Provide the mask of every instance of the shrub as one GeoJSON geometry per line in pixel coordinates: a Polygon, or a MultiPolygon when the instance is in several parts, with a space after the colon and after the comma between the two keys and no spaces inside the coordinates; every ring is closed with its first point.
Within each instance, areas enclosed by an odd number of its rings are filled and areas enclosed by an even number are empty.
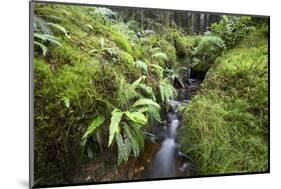
{"type": "Polygon", "coordinates": [[[253,30],[254,29],[252,25],[251,18],[252,17],[244,16],[223,16],[220,22],[218,23],[214,23],[211,27],[212,33],[220,37],[224,40],[227,47],[228,48],[232,48],[244,37],[248,34],[248,32],[253,30]]]}
{"type": "Polygon", "coordinates": [[[207,71],[212,63],[216,60],[216,58],[222,54],[225,49],[225,46],[223,41],[221,38],[213,36],[203,36],[201,40],[198,45],[195,49],[194,52],[196,58],[194,60],[193,64],[195,67],[196,68],[201,70],[202,71],[207,71]]]}

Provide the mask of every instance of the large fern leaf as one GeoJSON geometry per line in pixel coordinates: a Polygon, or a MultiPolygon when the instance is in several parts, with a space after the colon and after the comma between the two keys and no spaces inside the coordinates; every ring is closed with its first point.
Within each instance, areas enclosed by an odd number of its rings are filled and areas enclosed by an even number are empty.
{"type": "Polygon", "coordinates": [[[131,127],[129,125],[125,124],[124,123],[124,127],[123,127],[125,131],[126,135],[128,138],[130,142],[130,144],[132,148],[132,152],[135,157],[139,155],[140,149],[137,139],[134,135],[131,130],[131,127]]]}
{"type": "Polygon", "coordinates": [[[159,113],[159,108],[150,105],[150,107],[149,105],[146,112],[149,117],[155,120],[160,123],[161,122],[160,111],[159,113]]]}
{"type": "Polygon", "coordinates": [[[97,116],[92,122],[88,128],[87,129],[82,138],[82,140],[84,140],[88,138],[94,131],[95,129],[102,125],[105,120],[104,116],[97,116]]]}
{"type": "Polygon", "coordinates": [[[168,82],[167,80],[162,80],[164,81],[161,81],[159,86],[161,99],[163,104],[165,102],[166,102],[174,98],[177,94],[177,92],[175,88],[169,83],[168,82]]]}
{"type": "MultiPolygon", "coordinates": [[[[59,42],[56,37],[55,37],[51,35],[46,34],[34,33],[34,38],[40,39],[44,41],[48,41],[62,47],[61,43],[59,43],[59,42]]],[[[34,41],[36,41],[35,39],[34,41]]]]}
{"type": "Polygon", "coordinates": [[[138,124],[145,125],[147,123],[147,119],[143,113],[141,112],[135,111],[137,112],[131,112],[127,111],[126,113],[125,111],[125,115],[132,121],[138,124]]]}
{"type": "Polygon", "coordinates": [[[124,113],[117,109],[114,109],[112,112],[111,123],[109,127],[109,140],[108,147],[110,146],[116,133],[119,133],[119,124],[122,118],[123,114],[124,113]]]}
{"type": "Polygon", "coordinates": [[[155,53],[151,56],[154,58],[164,61],[168,61],[168,58],[166,54],[162,52],[158,52],[156,53],[155,53]]]}
{"type": "Polygon", "coordinates": [[[134,65],[138,68],[145,71],[146,73],[147,71],[147,64],[144,62],[140,60],[136,60],[138,61],[134,62],[134,65]]]}
{"type": "Polygon", "coordinates": [[[132,83],[130,87],[132,89],[130,90],[134,90],[140,85],[141,81],[146,79],[146,76],[141,76],[141,77],[132,83]]]}
{"type": "Polygon", "coordinates": [[[61,25],[50,22],[46,23],[50,26],[51,26],[55,28],[64,33],[64,34],[67,38],[71,38],[70,37],[68,34],[67,30],[62,26],[61,25]]]}
{"type": "Polygon", "coordinates": [[[48,50],[48,48],[46,46],[39,42],[38,41],[34,41],[34,44],[39,46],[41,49],[44,56],[45,56],[48,50]]]}
{"type": "Polygon", "coordinates": [[[147,98],[144,98],[140,99],[133,104],[132,107],[142,106],[149,105],[156,106],[154,107],[160,108],[159,104],[152,100],[147,98]]]}
{"type": "Polygon", "coordinates": [[[140,129],[140,126],[135,124],[131,124],[130,126],[132,134],[136,140],[138,144],[139,148],[140,151],[144,149],[144,137],[140,129]]]}
{"type": "Polygon", "coordinates": [[[118,165],[120,165],[120,163],[124,160],[125,162],[128,161],[129,155],[131,151],[131,146],[129,141],[128,138],[125,138],[123,141],[122,135],[119,133],[117,133],[115,139],[116,137],[116,141],[118,148],[118,165]]]}
{"type": "Polygon", "coordinates": [[[151,99],[155,101],[156,99],[156,98],[151,87],[147,86],[146,84],[140,83],[139,85],[139,89],[143,92],[144,92],[146,96],[151,98],[151,99]]]}

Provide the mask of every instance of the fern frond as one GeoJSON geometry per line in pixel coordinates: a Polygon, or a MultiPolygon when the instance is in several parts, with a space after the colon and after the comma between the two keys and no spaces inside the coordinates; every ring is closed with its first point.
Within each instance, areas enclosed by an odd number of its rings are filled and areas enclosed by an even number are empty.
{"type": "Polygon", "coordinates": [[[46,34],[34,33],[34,37],[40,39],[44,41],[48,41],[52,43],[57,44],[57,45],[62,47],[62,45],[58,42],[57,38],[51,35],[46,34]]]}
{"type": "Polygon", "coordinates": [[[155,47],[153,48],[152,48],[149,50],[151,54],[155,54],[156,53],[161,52],[161,48],[159,47],[155,47]]]}
{"type": "Polygon", "coordinates": [[[137,124],[144,125],[147,123],[147,119],[143,113],[138,111],[134,112],[130,112],[129,111],[125,112],[125,115],[132,121],[137,124]]]}
{"type": "Polygon", "coordinates": [[[94,131],[97,128],[102,125],[105,120],[104,116],[97,116],[92,122],[88,128],[87,129],[82,138],[82,140],[86,140],[94,131]]]}
{"type": "Polygon", "coordinates": [[[117,133],[115,138],[116,140],[117,145],[118,149],[118,164],[119,166],[124,159],[125,162],[128,161],[129,155],[131,151],[131,146],[128,139],[126,137],[123,141],[122,135],[119,133],[117,133]]]}
{"type": "Polygon", "coordinates": [[[161,80],[163,77],[163,75],[164,69],[160,66],[156,64],[150,64],[151,67],[157,72],[160,77],[161,80]]]}
{"type": "Polygon", "coordinates": [[[156,98],[153,92],[153,91],[152,87],[148,86],[145,84],[141,83],[140,85],[139,83],[139,89],[144,93],[145,93],[146,96],[151,98],[152,100],[156,101],[156,98]]]}
{"type": "Polygon", "coordinates": [[[109,140],[108,147],[110,146],[116,133],[119,133],[119,124],[122,118],[123,114],[124,113],[117,109],[114,109],[112,112],[111,122],[109,128],[109,140]]]}
{"type": "Polygon", "coordinates": [[[160,113],[158,108],[154,106],[150,106],[152,105],[148,106],[147,110],[146,112],[149,117],[155,120],[160,123],[161,121],[160,113]]]}
{"type": "Polygon", "coordinates": [[[150,99],[145,98],[141,98],[143,99],[140,99],[133,104],[132,107],[142,106],[147,105],[151,105],[156,107],[160,109],[160,108],[159,104],[154,101],[150,99]]]}
{"type": "Polygon", "coordinates": [[[165,80],[160,81],[159,87],[160,91],[160,95],[162,103],[166,102],[172,99],[177,95],[177,91],[176,90],[167,80],[168,79],[163,79],[165,80]]]}
{"type": "Polygon", "coordinates": [[[135,157],[139,155],[140,149],[138,142],[136,138],[131,131],[131,129],[129,125],[125,124],[124,123],[124,127],[123,127],[125,131],[126,135],[128,138],[130,142],[132,149],[133,154],[135,157]]]}
{"type": "Polygon", "coordinates": [[[153,54],[152,57],[158,59],[162,61],[168,61],[168,58],[166,54],[162,52],[157,52],[153,54]]]}
{"type": "Polygon", "coordinates": [[[134,62],[135,67],[140,68],[138,69],[144,70],[147,74],[147,64],[144,62],[140,60],[138,60],[134,62]]]}
{"type": "Polygon", "coordinates": [[[41,43],[37,41],[34,41],[34,44],[38,45],[41,49],[44,56],[46,55],[48,48],[44,45],[41,43]]]}
{"type": "Polygon", "coordinates": [[[140,85],[141,81],[146,79],[146,76],[141,76],[141,77],[132,83],[130,87],[133,91],[134,90],[140,85]]]}
{"type": "Polygon", "coordinates": [[[136,140],[138,144],[140,151],[144,149],[144,137],[141,131],[139,126],[135,124],[131,124],[130,126],[132,133],[132,134],[136,140]]]}
{"type": "Polygon", "coordinates": [[[34,18],[34,31],[40,33],[52,35],[53,33],[49,27],[47,26],[47,22],[43,19],[35,15],[34,18]]]}
{"type": "Polygon", "coordinates": [[[48,22],[47,25],[51,26],[59,30],[64,33],[64,34],[67,38],[71,38],[70,37],[68,34],[67,30],[62,26],[61,25],[50,22],[48,22]]]}

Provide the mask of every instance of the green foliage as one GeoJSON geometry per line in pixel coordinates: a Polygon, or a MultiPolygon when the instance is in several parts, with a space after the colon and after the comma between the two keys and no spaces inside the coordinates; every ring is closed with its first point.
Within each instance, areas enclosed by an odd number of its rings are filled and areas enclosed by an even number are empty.
{"type": "Polygon", "coordinates": [[[252,25],[251,18],[252,17],[246,16],[223,16],[220,22],[218,23],[214,23],[211,27],[212,33],[222,38],[226,44],[227,48],[232,48],[244,37],[251,31],[254,29],[252,25]]]}
{"type": "Polygon", "coordinates": [[[45,56],[48,50],[47,46],[45,44],[48,42],[59,46],[63,46],[61,44],[55,36],[53,36],[53,33],[50,27],[50,26],[58,30],[63,32],[66,37],[70,38],[65,28],[58,24],[53,23],[51,22],[47,22],[43,19],[37,16],[34,16],[34,44],[40,47],[44,56],[45,56]]]}
{"type": "Polygon", "coordinates": [[[173,86],[169,83],[167,79],[165,79],[161,81],[159,87],[161,100],[163,104],[164,103],[166,102],[166,104],[169,100],[173,100],[173,99],[177,94],[177,92],[173,86]]]}
{"type": "Polygon", "coordinates": [[[105,120],[106,119],[102,116],[99,116],[94,119],[94,120],[87,129],[82,138],[82,140],[84,140],[88,138],[94,131],[97,127],[101,126],[102,124],[105,120]]]}
{"type": "MultiPolygon", "coordinates": [[[[267,77],[268,67],[267,46],[266,39],[258,35],[255,39],[260,41],[252,44],[264,44],[261,46],[249,46],[247,40],[251,40],[253,37],[246,37],[244,42],[238,47],[228,52],[217,60],[215,66],[211,68],[207,74],[200,91],[191,101],[183,113],[183,125],[179,133],[179,141],[182,145],[184,151],[192,156],[199,168],[199,174],[209,175],[216,174],[235,173],[244,172],[242,173],[265,171],[268,169],[268,92],[268,84],[267,77]]],[[[249,35],[257,36],[255,32],[249,35]]]]}
{"type": "Polygon", "coordinates": [[[130,54],[132,54],[132,49],[131,45],[128,40],[124,35],[120,33],[121,34],[117,33],[113,33],[112,32],[111,37],[114,42],[116,42],[117,46],[118,46],[125,51],[130,54]]]}
{"type": "Polygon", "coordinates": [[[158,108],[160,108],[160,107],[157,103],[150,99],[146,99],[142,98],[143,99],[140,99],[133,104],[132,107],[134,107],[146,105],[150,105],[154,106],[158,108]]]}
{"type": "Polygon", "coordinates": [[[158,59],[162,61],[168,61],[168,58],[166,54],[162,52],[157,52],[153,54],[152,53],[152,57],[158,59]]]}
{"type": "Polygon", "coordinates": [[[109,139],[108,146],[110,146],[116,133],[119,133],[119,124],[123,115],[123,112],[119,111],[121,110],[115,109],[114,110],[112,113],[111,119],[111,123],[109,127],[110,128],[109,133],[109,139]]]}
{"type": "MultiPolygon", "coordinates": [[[[179,28],[170,28],[151,19],[145,19],[144,24],[133,18],[127,19],[108,8],[101,8],[53,4],[35,3],[34,32],[35,55],[34,62],[34,91],[35,167],[35,182],[40,185],[67,183],[74,176],[70,173],[76,172],[82,163],[90,162],[105,164],[109,167],[115,167],[128,160],[130,156],[136,157],[141,154],[144,148],[144,139],[143,132],[147,130],[152,123],[161,122],[159,103],[165,104],[176,96],[176,91],[172,84],[173,80],[181,74],[189,64],[196,62],[200,64],[212,64],[223,50],[223,45],[219,38],[210,36],[188,36],[179,28]]],[[[224,54],[211,69],[203,85],[203,89],[198,98],[192,99],[191,108],[181,108],[184,115],[183,135],[180,141],[184,141],[183,147],[186,152],[194,152],[194,158],[202,168],[216,167],[218,171],[230,170],[232,165],[245,170],[250,170],[265,165],[264,145],[267,134],[265,128],[268,119],[267,110],[267,92],[265,63],[266,47],[266,40],[261,41],[260,38],[266,36],[267,30],[264,24],[263,29],[254,31],[255,35],[249,35],[236,45],[240,48],[224,54]],[[230,162],[231,158],[226,158],[228,154],[234,156],[237,161],[230,162]],[[257,159],[261,160],[260,166],[254,165],[257,159]],[[240,146],[250,149],[245,153],[240,146]],[[246,136],[240,144],[240,135],[246,136]],[[233,151],[222,151],[225,147],[233,151]],[[253,153],[262,154],[257,158],[253,153]],[[214,153],[216,149],[220,154],[214,153]]]]}
{"type": "Polygon", "coordinates": [[[122,111],[118,109],[114,109],[112,113],[111,122],[109,129],[110,129],[109,136],[109,141],[108,146],[111,146],[113,139],[116,141],[118,149],[118,165],[123,161],[127,161],[129,156],[131,152],[131,147],[133,150],[132,152],[134,156],[138,156],[141,148],[143,150],[143,137],[141,133],[141,126],[146,125],[147,119],[144,113],[148,111],[148,104],[159,108],[161,107],[155,102],[149,99],[142,99],[142,98],[137,101],[130,107],[128,111],[122,111]],[[125,136],[121,135],[123,129],[126,134],[125,136]],[[140,138],[138,143],[135,138],[140,138]],[[133,136],[132,132],[133,133],[138,136],[133,136]]]}
{"type": "Polygon", "coordinates": [[[194,67],[203,71],[207,71],[210,65],[211,64],[215,61],[217,57],[221,55],[225,49],[225,46],[223,41],[221,38],[213,36],[203,36],[201,40],[198,45],[195,49],[194,52],[195,56],[193,64],[194,67]]]}
{"type": "Polygon", "coordinates": [[[134,62],[134,65],[138,68],[146,72],[144,73],[147,73],[148,67],[147,69],[147,64],[140,60],[138,60],[134,62]]]}

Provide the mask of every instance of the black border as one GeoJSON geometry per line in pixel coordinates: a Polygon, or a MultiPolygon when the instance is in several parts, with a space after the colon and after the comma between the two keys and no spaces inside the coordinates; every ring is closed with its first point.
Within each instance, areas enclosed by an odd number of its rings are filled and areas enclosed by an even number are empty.
{"type": "Polygon", "coordinates": [[[203,11],[179,10],[175,9],[153,8],[143,7],[137,7],[114,5],[105,5],[85,3],[63,2],[54,1],[50,1],[30,0],[29,3],[29,188],[51,188],[56,187],[79,186],[89,185],[108,184],[127,183],[134,182],[151,181],[172,180],[179,179],[204,178],[230,176],[249,175],[266,174],[270,173],[270,16],[268,15],[243,14],[233,13],[213,12],[203,11]],[[220,15],[248,16],[258,17],[263,18],[268,18],[268,166],[266,171],[260,172],[253,172],[231,173],[221,174],[203,175],[184,177],[161,178],[151,179],[143,179],[127,180],[115,181],[95,182],[83,183],[63,184],[41,185],[34,185],[34,153],[33,155],[34,147],[34,128],[33,95],[34,88],[33,87],[33,61],[34,57],[33,46],[33,3],[58,4],[70,5],[79,6],[92,6],[99,7],[118,8],[145,9],[161,11],[172,11],[183,12],[200,13],[204,13],[220,15]]]}

